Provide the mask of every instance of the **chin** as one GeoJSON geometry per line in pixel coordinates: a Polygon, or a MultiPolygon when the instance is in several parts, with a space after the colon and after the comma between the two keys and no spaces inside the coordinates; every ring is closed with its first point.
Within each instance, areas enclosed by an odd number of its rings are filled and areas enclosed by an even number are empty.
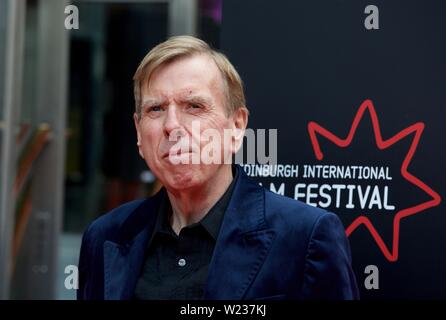
{"type": "Polygon", "coordinates": [[[193,187],[199,185],[202,179],[200,179],[200,172],[195,172],[200,168],[196,168],[192,165],[182,165],[178,166],[172,170],[165,171],[164,180],[165,178],[166,186],[175,189],[185,189],[193,187]]]}

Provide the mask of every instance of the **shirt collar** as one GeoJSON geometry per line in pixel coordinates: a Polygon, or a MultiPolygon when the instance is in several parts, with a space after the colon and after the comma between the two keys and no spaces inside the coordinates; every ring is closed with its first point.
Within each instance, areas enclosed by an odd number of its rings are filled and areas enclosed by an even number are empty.
{"type": "MultiPolygon", "coordinates": [[[[238,167],[233,165],[232,170],[233,179],[225,192],[204,217],[200,221],[189,226],[186,228],[193,228],[198,225],[201,225],[213,238],[216,242],[218,236],[225,212],[230,201],[235,184],[236,181],[239,175],[238,167]]],[[[156,225],[152,237],[157,233],[163,233],[174,234],[169,222],[169,217],[172,211],[170,202],[166,192],[165,192],[158,211],[156,225]]]]}

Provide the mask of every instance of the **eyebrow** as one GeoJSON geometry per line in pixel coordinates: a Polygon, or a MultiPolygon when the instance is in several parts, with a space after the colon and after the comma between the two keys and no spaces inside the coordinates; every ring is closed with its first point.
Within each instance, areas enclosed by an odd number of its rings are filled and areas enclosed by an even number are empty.
{"type": "Polygon", "coordinates": [[[145,108],[157,105],[161,105],[163,104],[165,100],[156,98],[148,98],[144,100],[142,104],[142,108],[145,108]]]}
{"type": "MultiPolygon", "coordinates": [[[[199,95],[186,95],[184,96],[180,96],[179,100],[180,100],[181,103],[187,102],[185,103],[196,103],[203,104],[208,106],[212,106],[213,105],[212,100],[206,97],[199,95]]],[[[144,100],[142,104],[142,108],[145,108],[158,105],[162,105],[165,104],[166,99],[158,98],[148,98],[144,100]]]]}
{"type": "Polygon", "coordinates": [[[198,103],[210,106],[212,106],[212,101],[206,97],[198,95],[190,95],[182,97],[181,98],[182,102],[189,102],[198,103]]]}

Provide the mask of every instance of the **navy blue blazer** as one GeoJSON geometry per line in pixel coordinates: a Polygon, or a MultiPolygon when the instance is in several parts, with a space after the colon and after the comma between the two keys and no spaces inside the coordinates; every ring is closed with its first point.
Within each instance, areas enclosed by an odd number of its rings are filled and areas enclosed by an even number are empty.
{"type": "MultiPolygon", "coordinates": [[[[268,191],[246,175],[241,167],[236,166],[239,172],[232,196],[226,211],[210,264],[204,299],[225,299],[229,300],[252,299],[358,299],[358,290],[354,274],[351,267],[351,257],[349,244],[342,224],[336,215],[289,198],[268,191]]],[[[79,288],[77,292],[78,299],[132,299],[135,287],[143,265],[146,247],[154,228],[158,206],[165,188],[149,199],[132,201],[117,208],[95,220],[87,229],[83,237],[79,262],[79,288]]]]}

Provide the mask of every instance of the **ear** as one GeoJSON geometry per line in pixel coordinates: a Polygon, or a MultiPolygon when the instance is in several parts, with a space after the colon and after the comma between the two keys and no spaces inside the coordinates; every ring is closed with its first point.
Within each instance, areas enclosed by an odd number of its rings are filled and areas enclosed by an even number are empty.
{"type": "Polygon", "coordinates": [[[233,149],[231,150],[234,155],[240,148],[243,142],[243,139],[247,125],[248,121],[248,111],[245,107],[237,109],[232,115],[233,121],[233,126],[232,145],[233,149]]]}
{"type": "Polygon", "coordinates": [[[144,157],[141,146],[142,146],[141,140],[142,141],[141,137],[140,126],[140,120],[135,112],[133,116],[135,125],[137,136],[137,142],[138,150],[140,155],[144,160],[144,157]]]}

